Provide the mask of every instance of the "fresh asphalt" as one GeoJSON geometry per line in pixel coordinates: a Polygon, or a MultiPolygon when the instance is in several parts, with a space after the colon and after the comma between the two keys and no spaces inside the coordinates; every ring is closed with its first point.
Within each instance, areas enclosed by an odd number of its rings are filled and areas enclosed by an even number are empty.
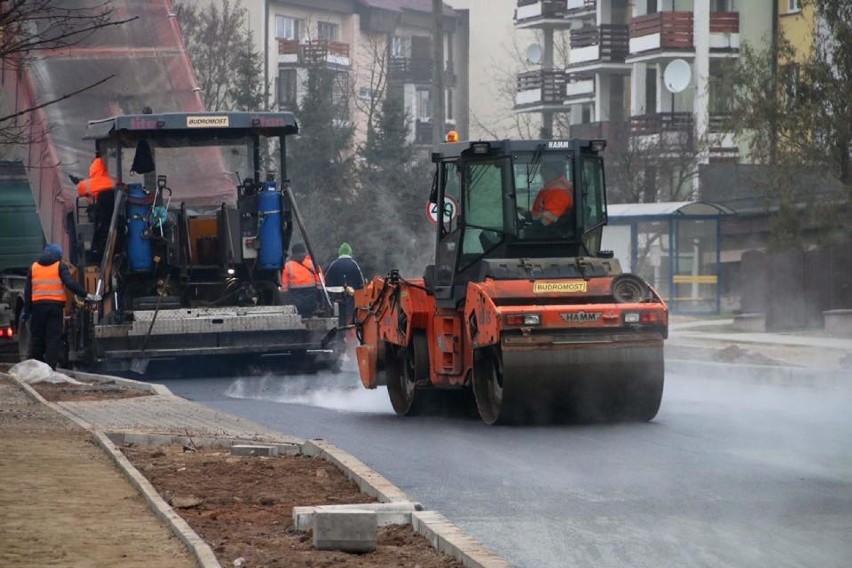
{"type": "Polygon", "coordinates": [[[298,437],[324,438],[361,459],[429,509],[435,509],[516,567],[530,568],[580,566],[599,567],[849,567],[852,554],[852,389],[845,386],[809,387],[759,385],[729,377],[668,373],[662,410],[651,424],[637,424],[511,428],[486,426],[474,419],[459,417],[395,417],[384,392],[360,389],[354,372],[336,376],[307,376],[162,380],[176,394],[298,437]]]}

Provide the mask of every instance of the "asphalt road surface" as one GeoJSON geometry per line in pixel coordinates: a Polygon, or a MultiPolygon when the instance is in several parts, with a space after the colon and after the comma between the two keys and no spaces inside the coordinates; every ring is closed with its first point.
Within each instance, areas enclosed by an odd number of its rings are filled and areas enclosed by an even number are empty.
{"type": "Polygon", "coordinates": [[[814,388],[754,385],[724,377],[701,377],[669,373],[661,412],[652,424],[635,424],[520,428],[483,426],[477,419],[458,417],[402,418],[392,414],[385,390],[360,390],[354,372],[336,376],[270,377],[162,381],[176,394],[300,437],[323,438],[357,456],[426,507],[437,510],[515,566],[527,568],[582,566],[597,567],[852,567],[852,389],[846,387],[814,388]]]}

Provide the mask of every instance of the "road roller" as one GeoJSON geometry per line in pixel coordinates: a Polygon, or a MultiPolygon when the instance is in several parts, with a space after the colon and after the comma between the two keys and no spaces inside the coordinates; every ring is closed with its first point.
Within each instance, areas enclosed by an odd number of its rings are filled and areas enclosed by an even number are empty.
{"type": "Polygon", "coordinates": [[[660,295],[642,277],[624,272],[611,251],[601,250],[603,229],[607,221],[603,140],[447,141],[433,153],[434,175],[426,209],[435,227],[435,259],[417,279],[393,269],[387,276],[375,278],[355,294],[354,325],[358,339],[357,358],[362,385],[370,390],[385,385],[395,412],[401,416],[427,413],[451,400],[459,401],[488,424],[536,424],[569,421],[652,421],[660,406],[664,383],[663,345],[668,333],[668,309],[660,295]]]}

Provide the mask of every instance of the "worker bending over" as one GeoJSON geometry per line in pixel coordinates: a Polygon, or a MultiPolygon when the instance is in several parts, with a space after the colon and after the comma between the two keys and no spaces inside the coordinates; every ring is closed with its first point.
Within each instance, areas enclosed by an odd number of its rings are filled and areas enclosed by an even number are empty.
{"type": "Polygon", "coordinates": [[[281,275],[281,290],[285,295],[285,301],[295,306],[301,316],[312,316],[316,309],[318,296],[321,285],[319,275],[303,243],[295,243],[292,248],[290,259],[286,262],[281,275]]]}

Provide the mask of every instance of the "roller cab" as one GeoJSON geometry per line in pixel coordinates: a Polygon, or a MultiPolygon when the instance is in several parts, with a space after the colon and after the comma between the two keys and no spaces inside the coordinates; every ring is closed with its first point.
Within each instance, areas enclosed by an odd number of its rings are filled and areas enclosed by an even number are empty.
{"type": "Polygon", "coordinates": [[[398,414],[423,412],[444,397],[464,397],[486,423],[533,423],[569,420],[652,420],[659,408],[664,382],[663,345],[668,329],[668,310],[659,295],[640,277],[622,273],[618,260],[599,248],[607,213],[602,140],[510,141],[444,143],[433,156],[436,171],[429,201],[441,212],[436,228],[435,263],[425,268],[423,279],[408,280],[395,273],[375,280],[356,297],[361,346],[357,350],[363,384],[369,388],[385,384],[398,414]],[[542,191],[555,186],[571,195],[553,207],[543,206],[542,191]]]}

